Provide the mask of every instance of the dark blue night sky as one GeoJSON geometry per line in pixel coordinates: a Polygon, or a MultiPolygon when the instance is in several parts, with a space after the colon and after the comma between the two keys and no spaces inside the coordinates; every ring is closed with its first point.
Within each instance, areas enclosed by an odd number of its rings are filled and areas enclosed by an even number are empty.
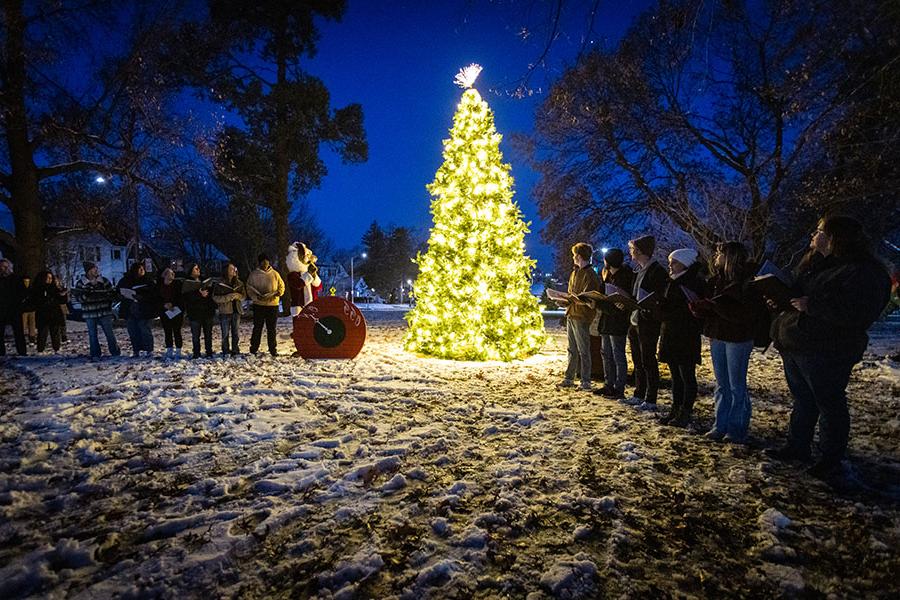
{"type": "MultiPolygon", "coordinates": [[[[474,61],[485,67],[476,85],[494,111],[498,131],[505,136],[501,148],[516,180],[516,200],[533,226],[526,243],[528,252],[544,268],[550,268],[551,250],[539,242],[540,221],[530,193],[537,177],[510,145],[510,134],[532,130],[534,111],[544,97],[539,94],[520,100],[507,95],[542,51],[548,22],[543,4],[527,2],[350,2],[342,23],[323,23],[318,54],[308,70],[322,79],[330,89],[335,107],[354,102],[363,104],[370,154],[366,164],[345,166],[332,156],[327,159],[329,172],[320,189],[313,191],[308,198],[321,226],[338,247],[355,247],[371,222],[408,226],[426,233],[431,223],[429,211],[430,199],[425,189],[442,161],[442,139],[447,138],[461,90],[451,82],[458,69],[474,61]],[[524,41],[519,33],[524,26],[534,25],[534,34],[524,41]],[[522,6],[534,7],[529,15],[516,8],[522,6]]],[[[566,33],[577,37],[561,36],[553,46],[549,69],[536,72],[530,82],[536,91],[547,91],[547,82],[577,55],[589,2],[567,4],[566,33]]],[[[594,25],[597,43],[614,44],[648,1],[622,3],[602,3],[594,25]]]]}

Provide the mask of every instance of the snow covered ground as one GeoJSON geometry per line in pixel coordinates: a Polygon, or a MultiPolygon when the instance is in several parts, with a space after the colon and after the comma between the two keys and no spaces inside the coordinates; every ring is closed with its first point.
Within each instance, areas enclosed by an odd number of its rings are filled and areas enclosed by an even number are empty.
{"type": "MultiPolygon", "coordinates": [[[[419,357],[402,351],[402,312],[371,311],[369,340],[356,361],[316,361],[266,356],[190,361],[127,359],[87,362],[84,327],[73,324],[64,355],[7,359],[0,368],[0,597],[163,598],[207,597],[428,598],[562,598],[700,596],[896,597],[900,588],[900,365],[885,357],[900,352],[898,327],[880,328],[865,361],[856,368],[850,387],[853,426],[847,482],[835,488],[805,476],[798,467],[767,461],[760,449],[781,440],[791,406],[777,353],[753,353],[750,378],[754,405],[751,444],[737,447],[707,441],[699,435],[710,426],[712,381],[708,355],[699,371],[701,390],[694,430],[664,428],[650,415],[588,393],[555,391],[564,365],[564,331],[549,318],[550,339],[541,354],[517,363],[465,363],[419,357]]],[[[289,322],[281,320],[281,354],[290,354],[289,322]]]]}

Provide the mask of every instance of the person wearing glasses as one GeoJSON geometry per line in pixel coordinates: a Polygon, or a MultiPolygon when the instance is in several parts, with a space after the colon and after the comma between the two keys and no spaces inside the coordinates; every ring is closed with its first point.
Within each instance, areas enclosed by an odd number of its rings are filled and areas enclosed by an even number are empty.
{"type": "Polygon", "coordinates": [[[815,428],[818,423],[820,458],[807,472],[814,477],[829,480],[841,474],[841,464],[849,442],[850,422],[846,391],[853,366],[860,361],[868,343],[867,331],[887,304],[890,292],[890,279],[887,269],[872,253],[867,237],[860,222],[848,216],[830,216],[821,220],[811,239],[809,251],[797,271],[796,296],[791,301],[791,309],[782,311],[774,317],[771,329],[772,338],[783,359],[785,377],[794,400],[786,443],[783,447],[766,452],[769,456],[782,460],[810,461],[815,428]]]}

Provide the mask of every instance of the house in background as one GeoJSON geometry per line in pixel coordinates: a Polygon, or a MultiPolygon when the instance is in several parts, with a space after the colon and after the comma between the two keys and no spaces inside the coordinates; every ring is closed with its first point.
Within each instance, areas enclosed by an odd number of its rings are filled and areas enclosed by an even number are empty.
{"type": "Polygon", "coordinates": [[[118,282],[127,271],[129,266],[128,255],[128,245],[111,241],[100,233],[81,229],[72,229],[58,232],[47,241],[47,266],[67,287],[72,288],[84,272],[83,263],[87,261],[97,264],[102,275],[114,283],[118,282]]]}

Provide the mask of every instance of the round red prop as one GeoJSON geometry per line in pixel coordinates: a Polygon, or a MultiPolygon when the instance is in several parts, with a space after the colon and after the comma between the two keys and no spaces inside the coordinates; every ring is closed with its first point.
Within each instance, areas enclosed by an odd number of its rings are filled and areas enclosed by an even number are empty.
{"type": "Polygon", "coordinates": [[[362,314],[356,306],[343,298],[327,296],[318,298],[303,308],[300,314],[293,319],[293,330],[292,337],[299,354],[304,358],[354,358],[360,351],[366,340],[366,323],[362,314]]]}

